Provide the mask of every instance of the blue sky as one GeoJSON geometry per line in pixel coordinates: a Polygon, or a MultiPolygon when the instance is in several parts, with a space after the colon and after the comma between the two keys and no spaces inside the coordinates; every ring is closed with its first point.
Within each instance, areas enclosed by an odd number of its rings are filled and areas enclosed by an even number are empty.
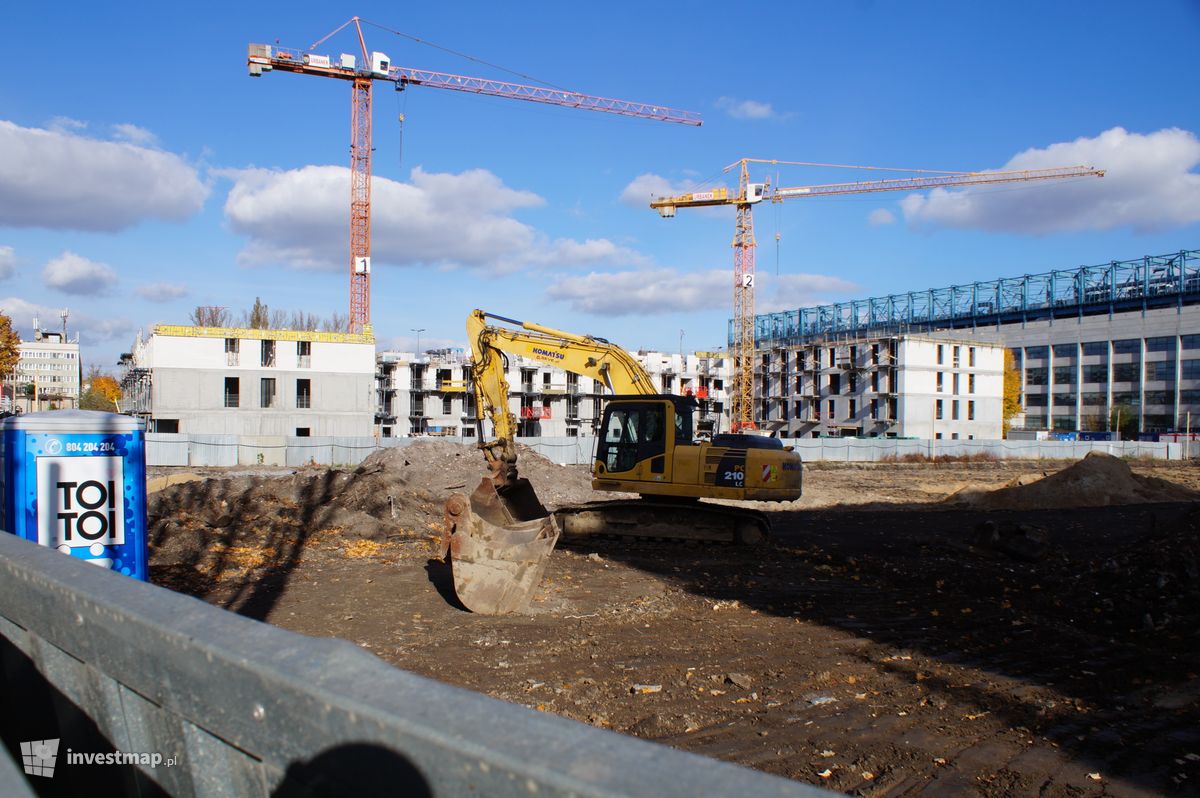
{"type": "MultiPolygon", "coordinates": [[[[756,208],[758,307],[764,311],[1200,248],[1200,107],[1194,44],[1200,31],[1200,2],[978,2],[504,3],[465,1],[453,5],[373,3],[333,10],[329,3],[59,3],[52,14],[18,2],[0,8],[7,58],[0,84],[0,306],[27,336],[34,312],[50,328],[67,306],[87,364],[111,370],[136,333],[157,323],[184,323],[196,305],[224,305],[236,315],[260,297],[272,308],[327,316],[347,311],[349,88],[344,82],[284,73],[248,78],[245,47],[252,42],[306,48],[355,14],[384,27],[365,27],[368,48],[388,53],[395,65],[564,87],[589,94],[658,103],[703,114],[699,128],[416,87],[399,94],[380,81],[375,85],[372,322],[382,345],[412,350],[419,327],[422,347],[464,345],[463,320],[474,307],[651,349],[711,349],[723,344],[732,302],[733,209],[685,210],[667,221],[648,208],[649,193],[736,184],[721,168],[743,157],[949,170],[1087,164],[1108,170],[1106,178],[992,188],[790,201],[756,208]]],[[[786,186],[885,177],[876,174],[783,166],[754,174],[786,186]]],[[[314,51],[331,55],[359,50],[346,30],[314,51]]]]}

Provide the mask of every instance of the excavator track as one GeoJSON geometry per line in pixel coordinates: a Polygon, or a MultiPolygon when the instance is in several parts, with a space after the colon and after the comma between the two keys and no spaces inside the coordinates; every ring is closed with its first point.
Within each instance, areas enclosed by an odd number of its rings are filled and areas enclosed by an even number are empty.
{"type": "Polygon", "coordinates": [[[770,521],[765,513],[733,506],[693,501],[652,501],[632,499],[594,502],[560,508],[552,512],[564,542],[595,536],[614,536],[636,538],[685,540],[752,545],[765,541],[769,537],[770,521]]]}

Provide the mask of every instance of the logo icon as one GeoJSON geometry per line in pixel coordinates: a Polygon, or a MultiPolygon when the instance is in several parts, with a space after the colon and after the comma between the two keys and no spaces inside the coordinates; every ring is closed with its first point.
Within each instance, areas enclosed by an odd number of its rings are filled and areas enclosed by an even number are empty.
{"type": "Polygon", "coordinates": [[[49,778],[53,778],[60,738],[29,741],[20,743],[24,770],[26,774],[49,778]]]}

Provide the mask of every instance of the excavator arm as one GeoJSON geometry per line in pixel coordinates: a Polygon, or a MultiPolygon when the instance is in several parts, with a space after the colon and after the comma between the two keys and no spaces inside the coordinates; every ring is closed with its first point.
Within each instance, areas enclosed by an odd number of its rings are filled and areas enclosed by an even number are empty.
{"type": "Polygon", "coordinates": [[[504,353],[519,355],[601,382],[611,394],[650,395],[655,393],[650,376],[641,364],[624,350],[602,338],[566,332],[530,322],[524,322],[488,313],[477,309],[467,318],[467,332],[472,352],[472,378],[480,421],[487,419],[492,425],[495,440],[486,440],[480,431],[481,448],[485,455],[498,489],[504,488],[517,479],[515,438],[517,431],[517,420],[508,405],[509,387],[505,372],[504,353]],[[489,323],[489,319],[513,326],[501,326],[489,323]]]}

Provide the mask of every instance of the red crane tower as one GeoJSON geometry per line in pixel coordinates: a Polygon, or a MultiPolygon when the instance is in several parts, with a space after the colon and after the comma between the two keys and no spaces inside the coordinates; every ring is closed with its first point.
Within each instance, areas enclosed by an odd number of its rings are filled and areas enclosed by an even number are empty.
{"type": "Polygon", "coordinates": [[[734,250],[734,318],[731,351],[733,363],[733,384],[731,394],[731,425],[734,432],[757,428],[753,416],[753,392],[755,243],[752,214],[753,205],[765,199],[775,202],[796,198],[1042,180],[1104,175],[1104,171],[1085,166],[1027,170],[964,172],[900,169],[884,169],[884,171],[922,172],[930,176],[771,189],[768,182],[750,183],[748,163],[878,170],[882,168],[744,158],[726,167],[725,173],[740,166],[739,188],[735,195],[723,186],[707,191],[653,199],[650,204],[664,218],[675,217],[677,208],[723,205],[736,205],[736,228],[732,245],[734,250]]]}
{"type": "Polygon", "coordinates": [[[698,114],[657,105],[586,95],[560,89],[531,86],[473,77],[393,66],[385,53],[368,51],[362,31],[361,19],[355,16],[305,50],[252,43],[248,51],[249,75],[257,77],[268,71],[280,70],[352,81],[351,137],[350,290],[349,318],[352,332],[370,332],[370,227],[372,134],[371,127],[372,88],[375,79],[396,82],[398,91],[412,84],[644,118],[696,126],[702,124],[698,114]],[[311,53],[315,48],[351,24],[355,25],[361,50],[362,64],[353,55],[341,54],[335,62],[328,56],[311,53]]]}

